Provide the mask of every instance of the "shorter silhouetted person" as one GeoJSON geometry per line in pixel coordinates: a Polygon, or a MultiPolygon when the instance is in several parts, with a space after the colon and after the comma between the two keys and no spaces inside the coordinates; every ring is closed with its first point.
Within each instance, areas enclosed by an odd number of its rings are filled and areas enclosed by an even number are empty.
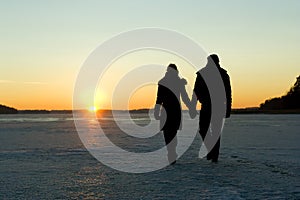
{"type": "Polygon", "coordinates": [[[207,60],[207,64],[204,68],[197,72],[197,76],[194,87],[194,93],[193,97],[191,101],[192,109],[190,109],[190,114],[193,119],[196,115],[196,109],[197,99],[201,104],[201,108],[199,122],[199,132],[205,145],[207,148],[208,152],[207,156],[207,160],[212,160],[213,163],[218,161],[220,145],[220,131],[218,132],[215,130],[221,130],[223,125],[223,121],[224,117],[228,118],[230,117],[232,100],[231,95],[231,89],[230,78],[226,70],[220,67],[219,61],[219,57],[213,53],[212,55],[208,56],[207,60]],[[225,102],[226,110],[225,116],[217,117],[214,122],[211,121],[212,111],[212,106],[210,94],[207,86],[203,78],[200,73],[203,69],[203,72],[208,70],[212,67],[217,67],[222,79],[225,89],[226,98],[225,102]],[[205,140],[206,135],[207,137],[207,132],[213,134],[217,134],[213,140],[215,141],[210,140],[211,135],[205,140]],[[210,148],[211,144],[207,144],[210,142],[214,142],[212,148],[210,148]]]}
{"type": "Polygon", "coordinates": [[[163,131],[165,142],[167,146],[168,155],[168,159],[170,164],[175,164],[177,156],[176,150],[177,142],[177,137],[176,135],[178,130],[181,129],[181,123],[182,113],[180,101],[180,96],[184,103],[190,108],[190,100],[185,89],[185,85],[188,84],[186,80],[179,77],[178,72],[177,66],[175,64],[171,64],[167,67],[167,71],[164,77],[158,82],[157,98],[154,113],[154,117],[158,120],[160,120],[160,129],[163,131]]]}

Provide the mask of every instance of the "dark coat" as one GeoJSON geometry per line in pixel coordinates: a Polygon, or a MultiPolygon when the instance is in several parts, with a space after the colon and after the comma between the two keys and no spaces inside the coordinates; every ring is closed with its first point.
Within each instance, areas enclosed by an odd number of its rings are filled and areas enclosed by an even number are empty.
{"type": "Polygon", "coordinates": [[[167,72],[165,76],[159,81],[158,86],[156,105],[157,104],[161,105],[163,109],[161,110],[160,119],[160,126],[161,130],[177,130],[181,129],[181,115],[182,115],[181,111],[180,96],[184,102],[187,106],[190,102],[188,96],[185,89],[186,81],[185,79],[181,79],[176,73],[171,72],[167,72]]]}
{"type": "MultiPolygon", "coordinates": [[[[198,99],[202,105],[201,110],[201,112],[207,113],[211,113],[211,100],[208,88],[203,78],[198,70],[197,74],[196,83],[195,81],[194,91],[198,99]]],[[[224,84],[226,96],[226,118],[230,117],[232,101],[232,94],[231,89],[230,78],[226,70],[218,66],[218,69],[222,78],[224,84]]],[[[205,68],[201,69],[205,71],[205,68]]],[[[205,67],[209,67],[211,66],[207,66],[205,67]]]]}

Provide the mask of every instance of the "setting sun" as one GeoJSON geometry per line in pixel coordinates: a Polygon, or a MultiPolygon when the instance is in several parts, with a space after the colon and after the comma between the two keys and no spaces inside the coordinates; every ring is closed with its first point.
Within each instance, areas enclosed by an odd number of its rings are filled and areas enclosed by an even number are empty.
{"type": "Polygon", "coordinates": [[[95,106],[91,106],[91,108],[90,106],[88,110],[91,112],[95,112],[99,109],[95,106]]]}

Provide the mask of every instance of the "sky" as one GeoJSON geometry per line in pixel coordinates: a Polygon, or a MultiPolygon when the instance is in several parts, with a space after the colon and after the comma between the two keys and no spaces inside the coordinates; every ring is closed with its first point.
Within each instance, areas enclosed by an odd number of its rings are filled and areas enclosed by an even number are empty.
{"type": "MultiPolygon", "coordinates": [[[[99,45],[108,39],[122,32],[145,27],[155,27],[174,30],[191,38],[204,47],[206,51],[216,53],[220,56],[221,64],[228,72],[231,78],[233,94],[233,107],[238,108],[259,106],[266,99],[285,94],[293,84],[300,73],[300,13],[300,0],[262,0],[242,1],[238,0],[218,1],[207,1],[193,0],[181,1],[161,0],[143,1],[139,0],[121,1],[112,0],[106,1],[52,0],[54,1],[36,0],[19,1],[13,0],[7,1],[1,0],[0,8],[0,103],[20,109],[71,109],[74,85],[80,68],[91,52],[99,45]]],[[[134,93],[129,101],[129,105],[120,105],[119,109],[151,107],[155,105],[156,85],[144,87],[134,93]]],[[[167,54],[148,51],[140,54],[133,55],[123,59],[124,65],[130,67],[130,63],[142,63],[135,60],[150,60],[151,56],[157,62],[167,65],[169,59],[180,63],[179,69],[184,74],[184,62],[167,54]]],[[[110,108],[111,93],[103,91],[96,95],[96,108],[110,108]]],[[[193,77],[188,77],[189,87],[193,87],[193,77]]],[[[122,66],[122,58],[117,63],[122,66]]],[[[87,108],[95,105],[86,105],[87,108]]]]}

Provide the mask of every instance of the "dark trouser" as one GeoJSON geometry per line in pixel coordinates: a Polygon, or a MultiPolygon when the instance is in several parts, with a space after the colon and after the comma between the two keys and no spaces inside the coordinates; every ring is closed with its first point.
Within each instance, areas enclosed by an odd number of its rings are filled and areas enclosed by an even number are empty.
{"type": "MultiPolygon", "coordinates": [[[[212,159],[213,161],[217,161],[219,156],[220,142],[220,135],[211,136],[211,135],[207,138],[205,139],[206,136],[208,132],[210,133],[209,129],[210,127],[211,121],[210,123],[211,117],[211,112],[209,111],[201,110],[200,114],[200,118],[199,127],[200,125],[199,132],[200,134],[208,151],[207,158],[208,160],[212,159]],[[217,143],[216,141],[215,143],[216,139],[213,137],[218,137],[217,143]]],[[[212,126],[211,128],[213,128],[212,126]]],[[[219,134],[218,132],[217,134],[219,134]]]]}
{"type": "Polygon", "coordinates": [[[177,135],[177,130],[163,130],[165,142],[167,146],[168,156],[169,163],[174,163],[172,162],[176,161],[177,155],[176,150],[177,142],[177,138],[176,133],[177,135]]]}

